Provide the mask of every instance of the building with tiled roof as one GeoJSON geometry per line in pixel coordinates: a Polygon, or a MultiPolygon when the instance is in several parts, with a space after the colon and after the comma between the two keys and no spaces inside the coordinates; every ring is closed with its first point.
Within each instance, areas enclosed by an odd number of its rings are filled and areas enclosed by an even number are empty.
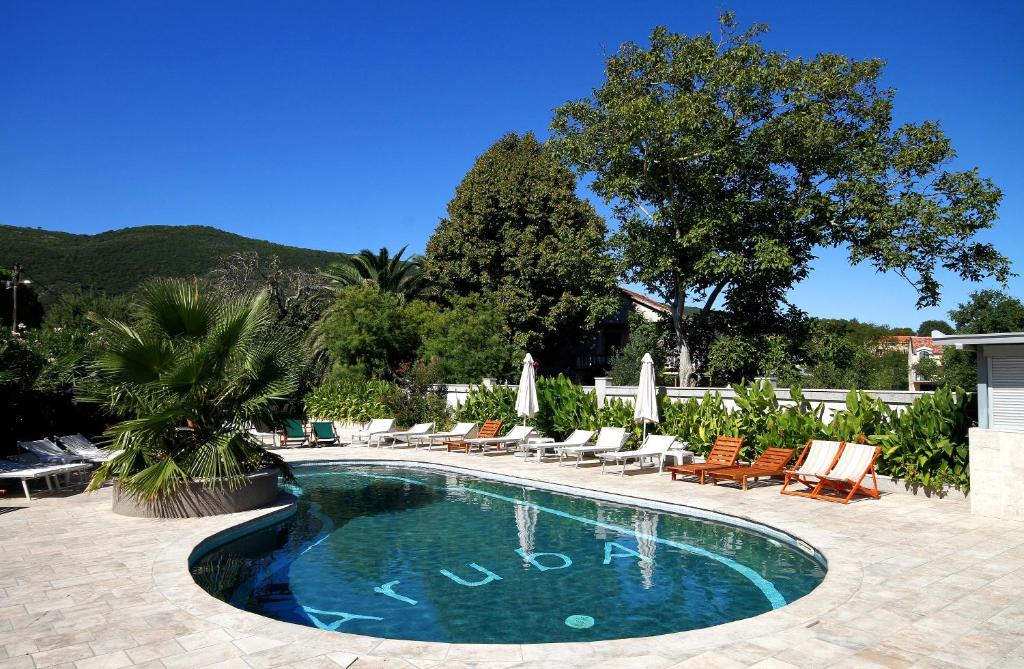
{"type": "Polygon", "coordinates": [[[938,365],[942,365],[942,354],[943,346],[934,342],[932,337],[901,335],[882,337],[879,341],[879,349],[905,351],[908,359],[908,389],[918,391],[934,389],[935,385],[934,381],[926,378],[914,369],[917,364],[927,359],[934,359],[938,365]]]}

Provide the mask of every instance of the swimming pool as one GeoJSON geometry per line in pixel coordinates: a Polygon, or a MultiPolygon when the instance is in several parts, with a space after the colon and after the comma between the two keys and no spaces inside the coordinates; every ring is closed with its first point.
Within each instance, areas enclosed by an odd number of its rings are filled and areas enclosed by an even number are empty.
{"type": "Polygon", "coordinates": [[[709,519],[625,505],[426,467],[351,464],[297,467],[299,510],[289,519],[224,543],[193,562],[193,578],[210,593],[235,606],[281,620],[327,629],[387,638],[464,643],[532,643],[600,640],[655,635],[701,628],[754,616],[780,607],[808,593],[825,577],[824,559],[774,530],[759,531],[709,519]]]}

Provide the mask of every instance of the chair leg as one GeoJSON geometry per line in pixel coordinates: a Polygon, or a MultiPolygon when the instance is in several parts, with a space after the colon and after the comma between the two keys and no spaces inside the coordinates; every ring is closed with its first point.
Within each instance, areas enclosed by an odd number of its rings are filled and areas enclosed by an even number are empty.
{"type": "Polygon", "coordinates": [[[27,483],[27,479],[22,478],[21,481],[23,488],[26,500],[31,500],[30,491],[27,483]]]}

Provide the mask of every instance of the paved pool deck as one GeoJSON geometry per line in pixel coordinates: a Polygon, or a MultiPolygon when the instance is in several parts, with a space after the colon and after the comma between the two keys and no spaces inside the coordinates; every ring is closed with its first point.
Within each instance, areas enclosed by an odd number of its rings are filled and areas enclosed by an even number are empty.
{"type": "Polygon", "coordinates": [[[154,520],[119,517],[110,512],[111,491],[46,493],[26,502],[14,484],[0,500],[0,669],[57,667],[78,669],[144,667],[151,669],[281,667],[303,668],[438,667],[765,667],[932,667],[937,668],[1024,667],[1024,524],[970,515],[966,502],[893,494],[847,506],[778,495],[778,485],[766,485],[743,492],[734,487],[675,482],[655,471],[602,476],[594,465],[576,468],[530,462],[508,455],[478,456],[436,451],[350,447],[277,451],[290,461],[381,460],[442,464],[555,484],[698,507],[761,522],[793,534],[821,550],[829,560],[828,577],[813,593],[779,610],[718,627],[656,637],[589,643],[522,645],[462,645],[387,640],[315,629],[276,621],[234,608],[207,595],[192,581],[187,568],[188,555],[210,537],[244,523],[258,523],[290,511],[287,499],[270,509],[205,519],[154,520]]]}

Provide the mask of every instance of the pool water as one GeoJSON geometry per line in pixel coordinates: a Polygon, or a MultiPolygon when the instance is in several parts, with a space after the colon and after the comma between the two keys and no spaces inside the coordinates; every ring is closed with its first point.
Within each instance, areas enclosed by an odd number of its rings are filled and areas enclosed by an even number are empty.
{"type": "Polygon", "coordinates": [[[191,569],[197,582],[213,595],[235,606],[281,620],[331,630],[389,638],[462,643],[525,643],[585,641],[655,635],[707,627],[765,613],[805,595],[825,577],[822,563],[799,549],[761,533],[699,518],[631,507],[426,468],[373,465],[320,465],[297,468],[299,508],[292,518],[221,545],[198,560],[191,569]]]}

